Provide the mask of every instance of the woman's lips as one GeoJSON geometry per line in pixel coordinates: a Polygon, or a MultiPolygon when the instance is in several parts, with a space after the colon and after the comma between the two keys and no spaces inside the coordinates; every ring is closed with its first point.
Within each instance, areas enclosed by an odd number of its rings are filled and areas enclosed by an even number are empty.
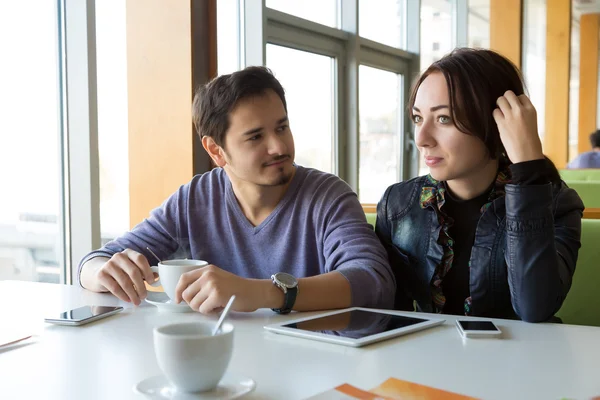
{"type": "Polygon", "coordinates": [[[428,167],[432,167],[437,165],[443,161],[445,159],[438,157],[426,156],[425,158],[425,162],[428,167]]]}

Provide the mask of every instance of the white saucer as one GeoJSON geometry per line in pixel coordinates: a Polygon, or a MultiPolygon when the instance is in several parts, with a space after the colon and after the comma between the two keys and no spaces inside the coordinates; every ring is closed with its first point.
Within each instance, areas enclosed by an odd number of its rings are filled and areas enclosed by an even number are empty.
{"type": "Polygon", "coordinates": [[[161,311],[173,312],[178,313],[189,312],[193,311],[188,304],[183,301],[179,304],[173,303],[169,298],[166,293],[162,292],[152,292],[148,291],[145,301],[155,306],[161,311]]]}
{"type": "Polygon", "coordinates": [[[152,399],[189,400],[222,399],[226,400],[239,398],[253,391],[256,385],[254,381],[250,378],[226,373],[216,388],[210,391],[194,393],[179,392],[169,382],[164,375],[158,375],[144,380],[135,385],[134,390],[135,392],[146,396],[152,399]]]}

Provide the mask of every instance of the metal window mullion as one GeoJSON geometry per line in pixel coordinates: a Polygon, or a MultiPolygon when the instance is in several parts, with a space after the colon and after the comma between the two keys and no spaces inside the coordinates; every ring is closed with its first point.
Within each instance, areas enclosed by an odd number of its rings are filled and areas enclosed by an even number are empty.
{"type": "Polygon", "coordinates": [[[266,31],[267,43],[289,47],[298,50],[314,53],[331,57],[341,57],[344,51],[344,42],[337,39],[335,39],[312,32],[299,29],[293,26],[289,26],[269,20],[266,31]]]}
{"type": "Polygon", "coordinates": [[[365,38],[360,37],[360,46],[361,50],[368,50],[372,52],[375,52],[393,57],[398,60],[398,62],[406,61],[410,61],[412,59],[412,55],[410,52],[394,47],[365,38]]]}
{"type": "Polygon", "coordinates": [[[396,54],[385,52],[373,47],[360,46],[359,58],[360,64],[400,74],[406,74],[410,68],[410,61],[412,60],[412,56],[408,55],[408,57],[404,56],[401,58],[396,54]]]}
{"type": "Polygon", "coordinates": [[[65,89],[63,133],[66,155],[65,159],[64,216],[67,271],[66,281],[69,285],[77,280],[76,274],[79,260],[87,253],[100,246],[99,167],[98,143],[97,102],[96,58],[95,0],[64,0],[65,61],[64,74],[65,89]]]}
{"type": "Polygon", "coordinates": [[[468,46],[468,0],[454,0],[452,3],[452,47],[464,47],[468,46]]]}
{"type": "MultiPolygon", "coordinates": [[[[411,85],[420,70],[420,20],[421,0],[410,0],[406,2],[405,25],[406,29],[405,40],[405,49],[413,55],[410,65],[410,72],[405,76],[404,93],[404,107],[409,98],[411,85]]],[[[401,141],[401,149],[404,155],[401,173],[401,178],[405,180],[417,175],[418,169],[419,154],[414,139],[414,128],[408,112],[404,112],[404,134],[401,141]]]]}
{"type": "Polygon", "coordinates": [[[258,65],[262,66],[266,65],[266,9],[265,0],[243,0],[243,5],[242,28],[243,32],[242,37],[244,50],[243,52],[242,67],[246,67],[254,65],[258,65]]]}
{"type": "Polygon", "coordinates": [[[344,93],[340,105],[343,109],[343,129],[340,130],[339,146],[339,176],[347,182],[355,192],[359,194],[360,138],[359,131],[360,127],[359,118],[359,71],[360,41],[358,35],[359,23],[358,0],[340,0],[342,30],[350,34],[345,47],[346,53],[344,59],[345,66],[343,80],[340,84],[344,86],[344,93]]]}
{"type": "Polygon", "coordinates": [[[344,40],[347,38],[348,34],[342,30],[330,27],[308,20],[276,10],[268,8],[265,9],[265,17],[268,24],[275,24],[282,25],[294,30],[309,32],[319,36],[335,40],[344,40]]]}

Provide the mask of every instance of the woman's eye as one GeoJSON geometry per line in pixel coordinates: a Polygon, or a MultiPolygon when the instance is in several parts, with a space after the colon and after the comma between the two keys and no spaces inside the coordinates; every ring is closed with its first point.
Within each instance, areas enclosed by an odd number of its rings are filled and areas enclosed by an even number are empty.
{"type": "Polygon", "coordinates": [[[445,124],[449,124],[451,121],[450,117],[446,116],[440,116],[438,119],[440,123],[445,124]]]}
{"type": "Polygon", "coordinates": [[[421,122],[422,121],[422,117],[418,115],[413,115],[413,122],[416,124],[421,122]]]}

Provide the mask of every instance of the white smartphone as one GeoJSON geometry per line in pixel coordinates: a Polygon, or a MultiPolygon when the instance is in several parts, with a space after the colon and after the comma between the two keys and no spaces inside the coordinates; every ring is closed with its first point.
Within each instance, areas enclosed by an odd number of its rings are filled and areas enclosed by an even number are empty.
{"type": "Polygon", "coordinates": [[[463,320],[456,320],[457,327],[461,335],[465,338],[499,338],[502,333],[500,329],[491,321],[463,320]]]}
{"type": "Polygon", "coordinates": [[[56,316],[45,318],[45,322],[61,325],[76,326],[82,325],[117,313],[123,310],[123,307],[118,306],[114,307],[110,306],[84,306],[82,307],[63,312],[56,316]]]}

